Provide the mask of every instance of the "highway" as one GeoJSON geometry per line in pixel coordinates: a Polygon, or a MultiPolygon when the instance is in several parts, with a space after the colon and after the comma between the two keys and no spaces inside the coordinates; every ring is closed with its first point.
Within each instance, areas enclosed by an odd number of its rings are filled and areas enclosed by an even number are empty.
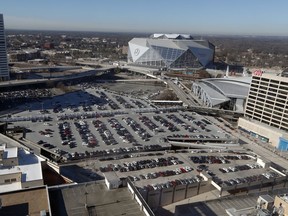
{"type": "Polygon", "coordinates": [[[239,116],[243,116],[243,113],[229,110],[218,109],[214,108],[205,107],[201,106],[201,103],[197,97],[192,94],[190,89],[188,89],[181,81],[180,83],[177,79],[177,84],[172,80],[168,77],[156,76],[152,74],[157,70],[148,68],[142,68],[130,66],[126,66],[122,68],[124,68],[129,70],[132,71],[144,74],[152,78],[158,79],[158,80],[163,82],[169,86],[175,93],[179,99],[180,100],[187,106],[188,110],[190,110],[196,112],[206,113],[220,115],[224,115],[235,116],[237,119],[239,116]]]}
{"type": "Polygon", "coordinates": [[[178,97],[187,107],[187,109],[193,112],[197,112],[205,114],[216,115],[226,115],[230,116],[233,120],[237,119],[245,113],[228,110],[213,108],[201,106],[201,104],[195,97],[192,93],[187,90],[188,89],[186,86],[181,88],[179,85],[183,86],[185,85],[178,81],[178,84],[176,84],[172,81],[168,79],[165,81],[178,97]]]}
{"type": "MultiPolygon", "coordinates": [[[[177,80],[177,85],[174,81],[167,77],[157,76],[153,74],[160,71],[158,69],[154,69],[142,67],[128,66],[123,66],[119,68],[128,70],[146,75],[149,78],[145,80],[140,79],[131,81],[131,82],[136,81],[149,82],[153,79],[164,83],[168,85],[175,93],[178,97],[188,109],[192,111],[206,113],[204,112],[225,115],[234,115],[239,116],[244,114],[242,113],[236,112],[228,110],[219,109],[204,107],[201,106],[201,103],[198,98],[194,96],[191,92],[191,90],[186,87],[183,83],[177,80]]],[[[82,73],[73,74],[55,78],[34,79],[24,80],[15,80],[3,82],[0,82],[0,87],[7,87],[24,85],[31,84],[36,84],[45,83],[49,81],[62,81],[66,80],[79,78],[87,76],[100,75],[102,72],[113,69],[117,66],[109,65],[100,65],[103,67],[98,69],[88,68],[82,67],[83,69],[87,69],[87,71],[82,73]]]]}
{"type": "Polygon", "coordinates": [[[86,67],[87,71],[81,73],[73,74],[55,78],[34,79],[18,80],[12,80],[8,81],[0,82],[0,88],[3,87],[19,86],[23,85],[36,84],[45,83],[49,81],[63,81],[71,79],[79,78],[89,76],[95,75],[99,75],[104,71],[105,71],[115,68],[111,66],[112,67],[101,68],[99,69],[87,68],[86,67]]]}

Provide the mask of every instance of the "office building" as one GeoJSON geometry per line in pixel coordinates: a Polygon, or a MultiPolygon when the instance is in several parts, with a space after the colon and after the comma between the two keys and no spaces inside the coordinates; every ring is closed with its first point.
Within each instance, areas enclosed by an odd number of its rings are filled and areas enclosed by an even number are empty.
{"type": "Polygon", "coordinates": [[[133,65],[147,67],[157,68],[180,69],[194,69],[203,68],[213,63],[214,57],[214,53],[215,47],[211,43],[206,40],[194,40],[190,35],[176,34],[154,34],[147,38],[134,38],[129,42],[128,55],[128,64],[133,65]]]}
{"type": "Polygon", "coordinates": [[[0,81],[9,80],[9,74],[8,65],[7,56],[6,45],[6,41],[4,27],[4,23],[3,14],[0,14],[0,81]]]}
{"type": "Polygon", "coordinates": [[[246,104],[245,111],[245,118],[240,118],[238,124],[239,128],[244,130],[248,132],[255,137],[260,139],[264,142],[270,143],[277,148],[281,150],[288,150],[288,105],[287,101],[288,87],[288,78],[281,75],[277,76],[272,74],[261,73],[257,72],[258,73],[253,75],[251,84],[246,104]]]}

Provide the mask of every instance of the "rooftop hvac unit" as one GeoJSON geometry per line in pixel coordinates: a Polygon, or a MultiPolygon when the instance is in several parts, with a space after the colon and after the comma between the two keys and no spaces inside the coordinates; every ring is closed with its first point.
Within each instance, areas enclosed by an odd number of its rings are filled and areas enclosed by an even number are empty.
{"type": "Polygon", "coordinates": [[[46,210],[41,210],[40,212],[40,216],[47,216],[46,210]]]}

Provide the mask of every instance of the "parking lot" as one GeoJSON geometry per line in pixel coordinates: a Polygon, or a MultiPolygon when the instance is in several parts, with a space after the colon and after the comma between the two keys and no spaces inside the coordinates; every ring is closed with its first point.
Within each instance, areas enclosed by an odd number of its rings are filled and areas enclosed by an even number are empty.
{"type": "Polygon", "coordinates": [[[143,149],[145,146],[158,145],[161,147],[167,147],[170,145],[165,141],[168,136],[181,137],[188,137],[192,136],[199,139],[204,137],[215,138],[224,138],[228,136],[225,132],[217,127],[204,117],[197,114],[183,111],[173,112],[163,109],[159,111],[151,106],[148,100],[143,99],[116,93],[98,88],[86,88],[85,90],[67,94],[51,98],[44,101],[32,103],[23,107],[25,111],[18,113],[10,117],[21,121],[14,122],[13,126],[22,126],[28,128],[31,132],[27,132],[26,139],[42,148],[46,148],[69,159],[86,157],[116,154],[120,152],[130,152],[143,149]],[[50,121],[43,121],[41,118],[44,117],[50,121]],[[140,114],[143,109],[146,114],[140,114]],[[29,121],[23,121],[24,118],[29,121]]]}
{"type": "Polygon", "coordinates": [[[256,185],[280,182],[285,176],[276,171],[258,164],[253,154],[249,155],[238,146],[236,151],[224,149],[195,150],[191,149],[180,150],[176,153],[170,153],[170,140],[177,141],[191,141],[195,144],[204,140],[215,141],[223,140],[226,144],[232,144],[237,138],[215,125],[211,119],[193,112],[188,112],[183,109],[176,109],[167,108],[157,109],[146,99],[127,94],[110,91],[97,87],[86,87],[81,90],[41,101],[26,104],[21,107],[24,111],[10,116],[14,121],[9,127],[18,126],[28,128],[25,140],[33,145],[29,146],[48,150],[68,160],[74,160],[81,159],[81,165],[87,172],[82,172],[91,179],[100,179],[105,172],[116,172],[119,178],[128,176],[135,184],[143,195],[147,197],[150,204],[153,196],[161,196],[165,193],[169,199],[161,204],[169,203],[210,190],[214,181],[216,187],[226,190],[233,190],[237,188],[252,187],[256,185]]]}
{"type": "Polygon", "coordinates": [[[227,150],[181,150],[176,153],[153,152],[149,153],[139,153],[131,154],[132,156],[120,159],[115,158],[111,160],[99,161],[95,162],[94,166],[98,171],[99,176],[106,172],[115,172],[119,178],[130,176],[130,178],[140,190],[151,191],[160,191],[164,189],[173,188],[180,186],[197,185],[204,181],[210,184],[212,181],[224,190],[232,190],[236,188],[251,187],[258,184],[281,182],[285,176],[281,172],[267,167],[265,168],[259,164],[253,154],[249,155],[246,151],[240,150],[235,151],[227,150]]]}

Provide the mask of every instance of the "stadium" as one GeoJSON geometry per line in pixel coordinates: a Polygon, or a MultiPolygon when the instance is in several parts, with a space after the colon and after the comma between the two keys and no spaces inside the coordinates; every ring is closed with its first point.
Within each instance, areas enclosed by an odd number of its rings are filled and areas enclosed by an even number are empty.
{"type": "Polygon", "coordinates": [[[205,40],[194,40],[191,35],[181,34],[154,34],[147,38],[134,38],[129,41],[128,58],[128,64],[131,65],[164,69],[193,69],[204,68],[211,64],[213,64],[215,47],[209,41],[205,40]]]}
{"type": "Polygon", "coordinates": [[[208,107],[215,108],[223,108],[236,111],[243,112],[244,108],[245,100],[248,95],[249,90],[251,81],[251,77],[231,77],[227,78],[213,78],[198,80],[192,84],[192,92],[202,101],[203,105],[208,107]]]}

